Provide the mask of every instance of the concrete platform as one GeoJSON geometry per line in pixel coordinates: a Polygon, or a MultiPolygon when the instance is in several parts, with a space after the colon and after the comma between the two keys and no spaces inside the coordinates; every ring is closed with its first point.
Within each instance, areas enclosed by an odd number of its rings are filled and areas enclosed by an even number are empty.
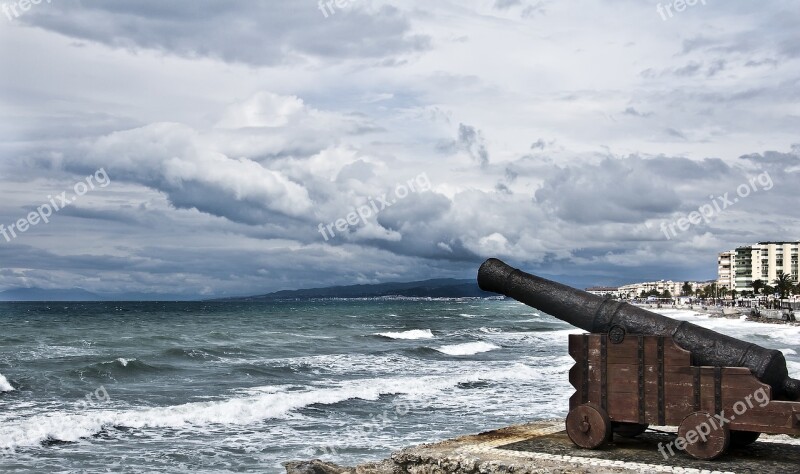
{"type": "Polygon", "coordinates": [[[309,463],[301,470],[286,469],[291,474],[382,474],[511,473],[692,473],[703,474],[716,473],[779,474],[800,473],[800,440],[784,436],[766,436],[749,447],[731,451],[715,461],[698,461],[681,452],[665,460],[658,448],[658,442],[666,443],[674,439],[671,435],[648,432],[634,439],[616,438],[612,444],[602,450],[583,450],[575,447],[565,433],[562,419],[515,426],[441,442],[407,448],[392,455],[391,459],[354,468],[342,468],[332,465],[316,468],[309,463]]]}

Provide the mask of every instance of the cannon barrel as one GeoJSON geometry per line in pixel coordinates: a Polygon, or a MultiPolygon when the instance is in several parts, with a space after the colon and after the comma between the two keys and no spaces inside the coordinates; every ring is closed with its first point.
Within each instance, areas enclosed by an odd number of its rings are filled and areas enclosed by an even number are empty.
{"type": "Polygon", "coordinates": [[[644,335],[655,335],[671,337],[679,347],[691,352],[694,366],[740,367],[748,367],[760,381],[771,386],[773,400],[800,400],[800,381],[790,378],[783,353],[730,337],[685,321],[678,321],[623,302],[595,295],[518,270],[497,259],[489,259],[481,265],[478,274],[478,285],[483,290],[505,295],[591,333],[606,333],[614,326],[621,326],[627,334],[644,335]]]}

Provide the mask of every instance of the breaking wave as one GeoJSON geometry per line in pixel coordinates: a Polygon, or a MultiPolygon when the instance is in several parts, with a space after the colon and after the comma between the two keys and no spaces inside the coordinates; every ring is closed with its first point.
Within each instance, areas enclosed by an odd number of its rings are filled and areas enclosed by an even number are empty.
{"type": "Polygon", "coordinates": [[[1,374],[0,375],[0,392],[7,392],[12,391],[15,389],[14,388],[6,378],[1,374]]]}
{"type": "Polygon", "coordinates": [[[44,415],[21,417],[5,423],[0,430],[0,444],[12,447],[34,446],[54,442],[76,442],[103,432],[111,433],[118,430],[173,428],[201,430],[214,425],[248,425],[266,420],[285,417],[300,409],[314,405],[331,405],[354,399],[374,401],[385,395],[433,396],[445,390],[457,390],[484,382],[495,382],[501,380],[529,380],[536,376],[539,370],[523,364],[516,364],[506,369],[452,376],[376,378],[340,382],[332,386],[301,389],[297,387],[264,387],[249,389],[246,396],[213,401],[194,402],[171,406],[152,408],[135,407],[123,409],[105,409],[101,403],[96,409],[80,411],[58,411],[44,415]]]}
{"type": "Polygon", "coordinates": [[[399,332],[389,332],[379,333],[376,335],[383,337],[393,339],[411,340],[424,339],[432,339],[435,337],[430,329],[418,330],[420,329],[414,329],[416,330],[411,330],[399,332]]]}
{"type": "Polygon", "coordinates": [[[475,342],[442,346],[435,349],[437,351],[448,355],[457,356],[463,356],[474,355],[479,353],[488,352],[499,348],[501,347],[494,344],[484,342],[475,342]]]}

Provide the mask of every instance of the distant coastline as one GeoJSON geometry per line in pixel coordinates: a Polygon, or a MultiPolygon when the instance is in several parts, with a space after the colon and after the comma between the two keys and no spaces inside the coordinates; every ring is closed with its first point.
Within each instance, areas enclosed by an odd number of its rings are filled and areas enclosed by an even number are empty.
{"type": "Polygon", "coordinates": [[[355,298],[407,297],[414,298],[432,298],[497,297],[497,294],[481,290],[474,279],[433,279],[422,281],[340,286],[331,287],[280,291],[256,296],[215,299],[208,301],[247,302],[262,302],[293,299],[355,298]]]}

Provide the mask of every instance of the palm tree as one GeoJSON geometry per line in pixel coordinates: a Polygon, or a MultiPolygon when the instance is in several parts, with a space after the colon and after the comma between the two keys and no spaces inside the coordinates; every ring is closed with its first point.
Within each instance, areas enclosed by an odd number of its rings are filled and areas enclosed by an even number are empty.
{"type": "Polygon", "coordinates": [[[780,298],[782,299],[788,296],[791,292],[794,286],[794,282],[792,280],[791,275],[785,273],[781,271],[777,274],[777,278],[773,282],[777,289],[780,294],[780,298]]]}
{"type": "Polygon", "coordinates": [[[693,289],[691,284],[688,280],[683,283],[682,290],[682,296],[691,296],[693,292],[693,289]]]}
{"type": "Polygon", "coordinates": [[[752,282],[751,286],[753,289],[754,294],[757,295],[759,294],[760,290],[764,288],[765,284],[762,280],[759,279],[752,282]]]}

